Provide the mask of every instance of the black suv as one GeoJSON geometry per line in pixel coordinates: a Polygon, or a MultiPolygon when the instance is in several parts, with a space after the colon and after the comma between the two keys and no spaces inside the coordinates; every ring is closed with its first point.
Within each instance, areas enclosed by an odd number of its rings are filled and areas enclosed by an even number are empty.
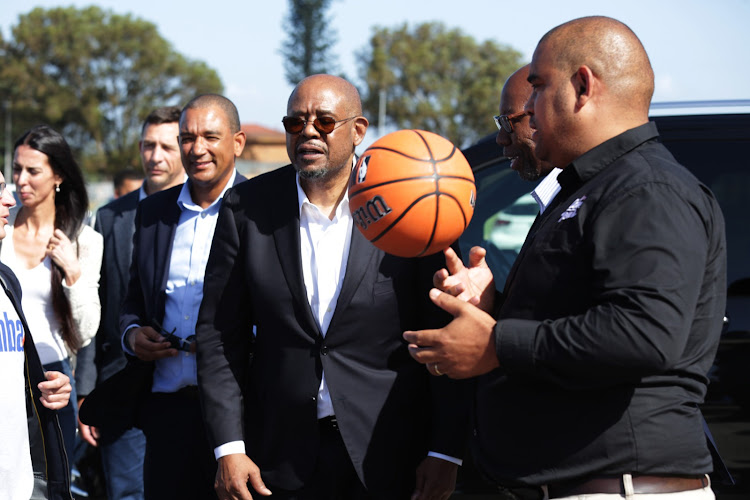
{"type": "MultiPolygon", "coordinates": [[[[691,103],[691,114],[652,117],[658,128],[662,140],[679,162],[690,170],[714,192],[721,206],[726,222],[728,253],[728,297],[724,331],[715,363],[709,375],[711,381],[705,403],[702,409],[724,460],[736,482],[733,487],[714,483],[713,488],[720,500],[750,498],[750,224],[746,218],[750,199],[750,100],[730,103],[691,103]],[[717,112],[730,106],[740,109],[741,113],[723,114],[717,112]]],[[[536,184],[520,180],[516,172],[511,170],[492,134],[463,151],[474,171],[477,189],[477,203],[472,221],[459,242],[465,256],[473,245],[480,245],[488,249],[487,260],[494,273],[497,286],[501,287],[539,208],[529,194],[536,184]]],[[[481,481],[470,467],[464,467],[455,498],[475,498],[489,490],[481,486],[481,481]]],[[[652,106],[652,114],[673,112],[674,104],[652,106]]]]}

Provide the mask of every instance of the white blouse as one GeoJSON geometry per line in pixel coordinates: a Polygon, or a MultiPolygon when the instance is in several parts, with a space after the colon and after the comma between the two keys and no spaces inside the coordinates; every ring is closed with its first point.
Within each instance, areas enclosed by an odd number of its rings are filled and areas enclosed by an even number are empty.
{"type": "MultiPolygon", "coordinates": [[[[18,278],[22,289],[22,307],[34,339],[42,363],[46,364],[67,358],[70,354],[61,337],[60,323],[54,313],[51,297],[51,260],[48,256],[36,267],[29,269],[22,263],[17,260],[13,242],[13,226],[20,207],[15,207],[11,212],[6,230],[6,235],[0,247],[0,260],[12,269],[18,278]]],[[[82,340],[82,346],[87,345],[95,335],[99,326],[101,309],[98,291],[103,249],[103,237],[89,226],[84,226],[74,244],[78,245],[81,276],[72,286],[68,286],[63,278],[62,287],[70,304],[73,321],[82,340]]]]}

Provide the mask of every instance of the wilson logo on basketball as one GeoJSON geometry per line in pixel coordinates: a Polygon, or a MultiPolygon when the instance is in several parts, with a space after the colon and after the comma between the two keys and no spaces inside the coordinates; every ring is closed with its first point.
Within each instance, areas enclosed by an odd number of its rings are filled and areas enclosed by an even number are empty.
{"type": "Polygon", "coordinates": [[[392,210],[380,195],[377,195],[369,200],[362,206],[356,209],[352,214],[355,222],[362,230],[366,230],[370,224],[375,223],[386,215],[392,212],[392,210]]]}

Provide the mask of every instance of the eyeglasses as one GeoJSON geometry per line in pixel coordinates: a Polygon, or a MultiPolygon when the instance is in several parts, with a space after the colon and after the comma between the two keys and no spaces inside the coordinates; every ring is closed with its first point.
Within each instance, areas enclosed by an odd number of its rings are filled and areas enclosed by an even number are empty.
{"type": "Polygon", "coordinates": [[[513,128],[512,121],[518,118],[526,115],[526,111],[522,111],[508,115],[500,115],[494,116],[494,120],[496,125],[499,130],[502,130],[509,134],[513,132],[513,128]]]}
{"type": "Polygon", "coordinates": [[[300,134],[311,120],[314,127],[319,133],[330,134],[340,124],[358,117],[359,116],[354,116],[340,120],[336,120],[332,117],[325,116],[323,117],[317,117],[310,120],[295,116],[285,116],[282,120],[283,126],[287,133],[292,134],[300,134]]]}

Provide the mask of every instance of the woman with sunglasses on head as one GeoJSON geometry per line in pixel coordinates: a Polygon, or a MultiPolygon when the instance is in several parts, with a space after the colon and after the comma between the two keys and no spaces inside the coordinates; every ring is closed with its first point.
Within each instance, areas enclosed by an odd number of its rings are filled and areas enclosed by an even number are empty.
{"type": "MultiPolygon", "coordinates": [[[[85,224],[88,202],[83,176],[65,139],[49,126],[39,125],[25,132],[14,145],[13,178],[21,203],[11,211],[6,228],[7,235],[0,248],[0,257],[16,274],[23,290],[22,307],[28,320],[44,370],[62,371],[73,381],[70,359],[81,347],[89,343],[97,331],[100,319],[98,287],[103,248],[102,236],[85,224]]],[[[67,453],[72,463],[76,426],[76,394],[73,386],[72,402],[60,411],[60,420],[67,453]]]]}

